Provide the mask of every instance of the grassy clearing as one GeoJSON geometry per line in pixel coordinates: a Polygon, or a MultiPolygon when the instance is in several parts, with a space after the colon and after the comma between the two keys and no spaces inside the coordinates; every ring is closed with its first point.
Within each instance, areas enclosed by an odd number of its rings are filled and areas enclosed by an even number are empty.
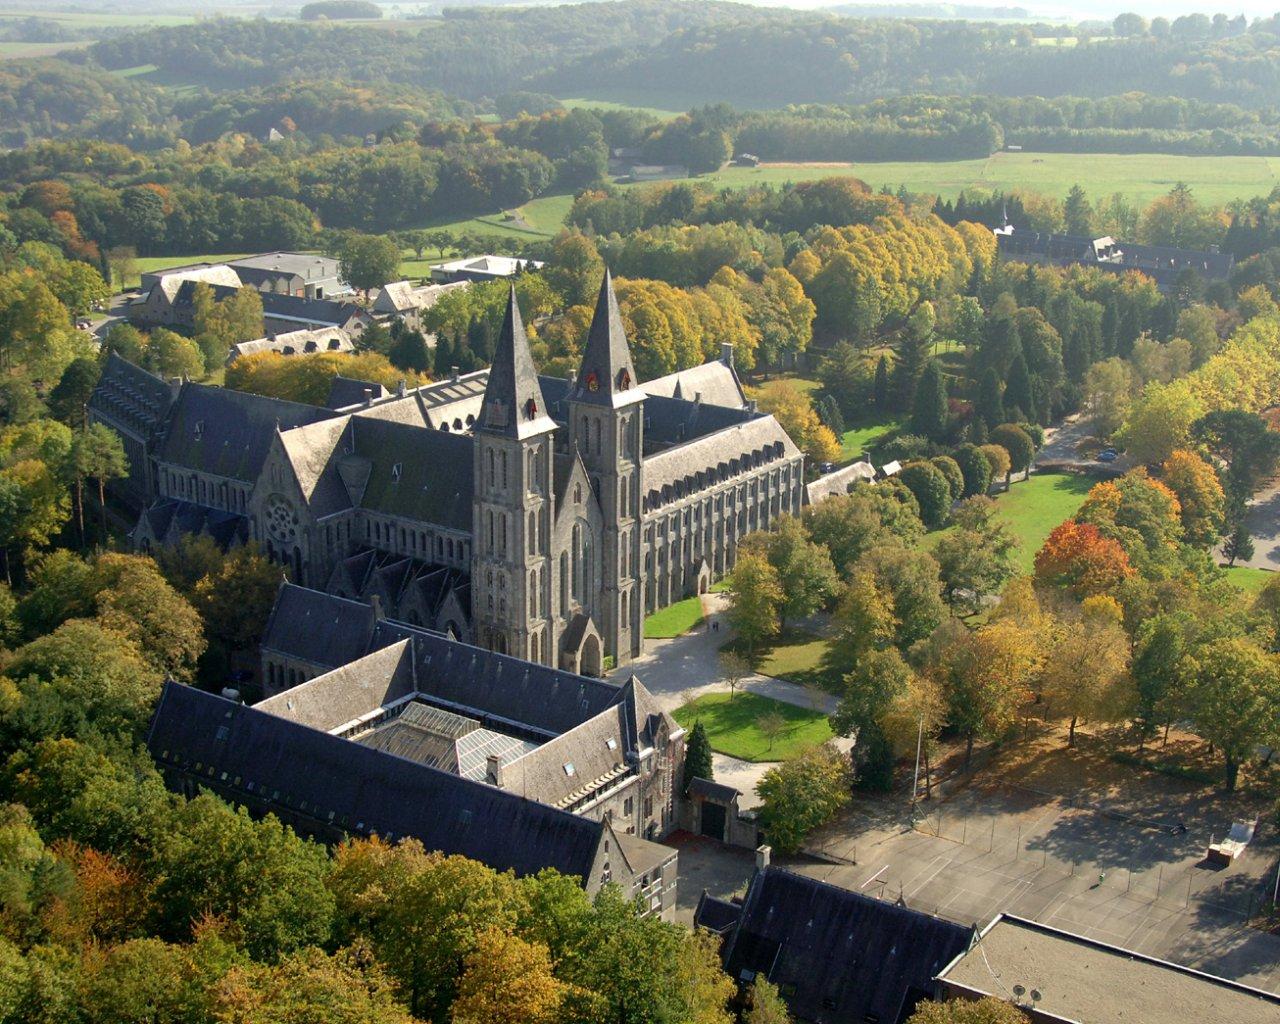
{"type": "Polygon", "coordinates": [[[703,616],[700,596],[694,596],[675,603],[648,616],[644,623],[645,639],[665,639],[682,635],[701,623],[703,616]]]}
{"type": "Polygon", "coordinates": [[[1256,596],[1269,579],[1273,578],[1275,574],[1272,570],[1242,566],[1234,566],[1225,568],[1228,577],[1232,583],[1249,595],[1256,596]]]}
{"type": "Polygon", "coordinates": [[[127,14],[89,11],[51,11],[34,6],[30,9],[6,9],[0,16],[0,20],[23,20],[34,17],[42,20],[62,23],[75,28],[112,27],[151,27],[187,25],[196,22],[197,17],[188,15],[148,14],[127,14]]]}
{"type": "Polygon", "coordinates": [[[159,70],[157,65],[151,64],[144,64],[128,68],[112,70],[108,73],[115,77],[126,78],[149,75],[159,70]]]}
{"type": "Polygon", "coordinates": [[[669,120],[679,116],[683,111],[664,109],[646,106],[639,106],[624,102],[578,97],[580,98],[563,98],[559,100],[563,106],[570,109],[579,108],[587,108],[607,111],[630,110],[636,110],[662,120],[669,120]]]}
{"type": "Polygon", "coordinates": [[[36,58],[50,56],[71,50],[85,48],[92,42],[88,40],[79,41],[49,42],[0,42],[0,60],[13,59],[36,58]]]}
{"type": "Polygon", "coordinates": [[[701,721],[708,733],[712,747],[715,751],[747,761],[762,762],[786,760],[831,739],[832,735],[826,714],[747,692],[735,694],[721,693],[704,695],[676,710],[673,715],[682,726],[689,729],[697,721],[701,721]],[[771,741],[760,727],[760,719],[771,713],[778,713],[785,722],[784,730],[771,741]]]}
{"type": "MultiPolygon", "coordinates": [[[[758,673],[785,680],[804,686],[810,685],[832,692],[841,691],[843,671],[832,662],[832,639],[805,630],[788,629],[767,647],[758,647],[755,653],[755,669],[758,673]]],[[[723,649],[747,653],[739,641],[735,640],[724,645],[723,649]]]]}
{"type": "Polygon", "coordinates": [[[1215,204],[1269,193],[1279,179],[1271,161],[1264,157],[1209,156],[1203,157],[1158,154],[1073,154],[1021,152],[1000,152],[982,160],[895,162],[838,164],[768,163],[756,168],[727,168],[699,179],[720,187],[741,187],[753,184],[775,184],[842,175],[855,175],[874,187],[904,185],[911,191],[937,194],[954,199],[963,189],[1021,189],[1061,197],[1076,183],[1082,184],[1092,197],[1100,198],[1118,192],[1143,205],[1164,194],[1179,181],[1186,182],[1200,201],[1215,204]]]}
{"type": "Polygon", "coordinates": [[[894,418],[873,418],[850,428],[841,435],[842,455],[847,460],[857,458],[866,450],[873,447],[888,435],[901,429],[902,423],[894,418]]]}
{"type": "Polygon", "coordinates": [[[1095,480],[1087,477],[1063,474],[1037,474],[1025,481],[1015,481],[1009,491],[996,496],[997,509],[1019,542],[1017,558],[1019,570],[1028,573],[1034,569],[1034,557],[1054,528],[1075,514],[1095,480]]]}

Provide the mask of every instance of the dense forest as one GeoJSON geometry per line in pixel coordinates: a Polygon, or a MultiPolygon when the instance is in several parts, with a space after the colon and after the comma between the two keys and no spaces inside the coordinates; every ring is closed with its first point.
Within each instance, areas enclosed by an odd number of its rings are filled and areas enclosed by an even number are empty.
{"type": "Polygon", "coordinates": [[[714,98],[745,107],[773,107],[787,103],[860,102],[911,92],[1096,97],[1135,91],[1261,108],[1273,105],[1280,79],[1276,22],[1194,16],[1092,39],[1081,30],[1072,46],[1037,46],[1031,29],[991,23],[853,18],[725,4],[627,0],[612,5],[604,23],[592,5],[490,10],[450,10],[418,31],[255,21],[215,21],[195,27],[165,28],[113,38],[89,48],[83,59],[113,70],[151,64],[183,78],[234,89],[310,74],[316,66],[353,81],[395,81],[475,99],[529,87],[559,95],[619,94],[631,100],[686,105],[714,98]]]}

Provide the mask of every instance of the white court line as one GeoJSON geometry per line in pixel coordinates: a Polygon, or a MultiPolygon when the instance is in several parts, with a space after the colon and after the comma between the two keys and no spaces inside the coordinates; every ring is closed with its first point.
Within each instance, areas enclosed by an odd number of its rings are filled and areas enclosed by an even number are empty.
{"type": "MultiPolygon", "coordinates": [[[[908,895],[911,899],[926,886],[940,873],[950,866],[951,862],[950,858],[949,857],[916,886],[910,889],[908,895]]],[[[913,884],[916,879],[912,879],[913,884]]]]}
{"type": "Polygon", "coordinates": [[[864,888],[873,882],[888,869],[889,865],[886,864],[863,882],[861,888],[864,888]]]}

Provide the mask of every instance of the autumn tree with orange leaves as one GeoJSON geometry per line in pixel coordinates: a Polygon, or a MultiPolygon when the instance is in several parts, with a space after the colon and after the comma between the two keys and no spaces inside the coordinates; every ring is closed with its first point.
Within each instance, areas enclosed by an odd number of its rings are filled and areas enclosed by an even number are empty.
{"type": "Polygon", "coordinates": [[[1042,585],[1068,589],[1078,598],[1083,599],[1092,596],[1111,593],[1136,573],[1123,547],[1116,541],[1105,537],[1096,525],[1067,520],[1052,532],[1035,558],[1035,579],[1042,585]]]}

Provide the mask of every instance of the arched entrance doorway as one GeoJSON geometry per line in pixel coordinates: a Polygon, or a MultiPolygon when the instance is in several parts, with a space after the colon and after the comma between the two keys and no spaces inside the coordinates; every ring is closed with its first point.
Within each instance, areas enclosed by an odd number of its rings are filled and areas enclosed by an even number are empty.
{"type": "Polygon", "coordinates": [[[593,633],[589,633],[584,639],[581,652],[580,671],[582,675],[597,677],[602,675],[602,649],[599,637],[593,633]]]}

